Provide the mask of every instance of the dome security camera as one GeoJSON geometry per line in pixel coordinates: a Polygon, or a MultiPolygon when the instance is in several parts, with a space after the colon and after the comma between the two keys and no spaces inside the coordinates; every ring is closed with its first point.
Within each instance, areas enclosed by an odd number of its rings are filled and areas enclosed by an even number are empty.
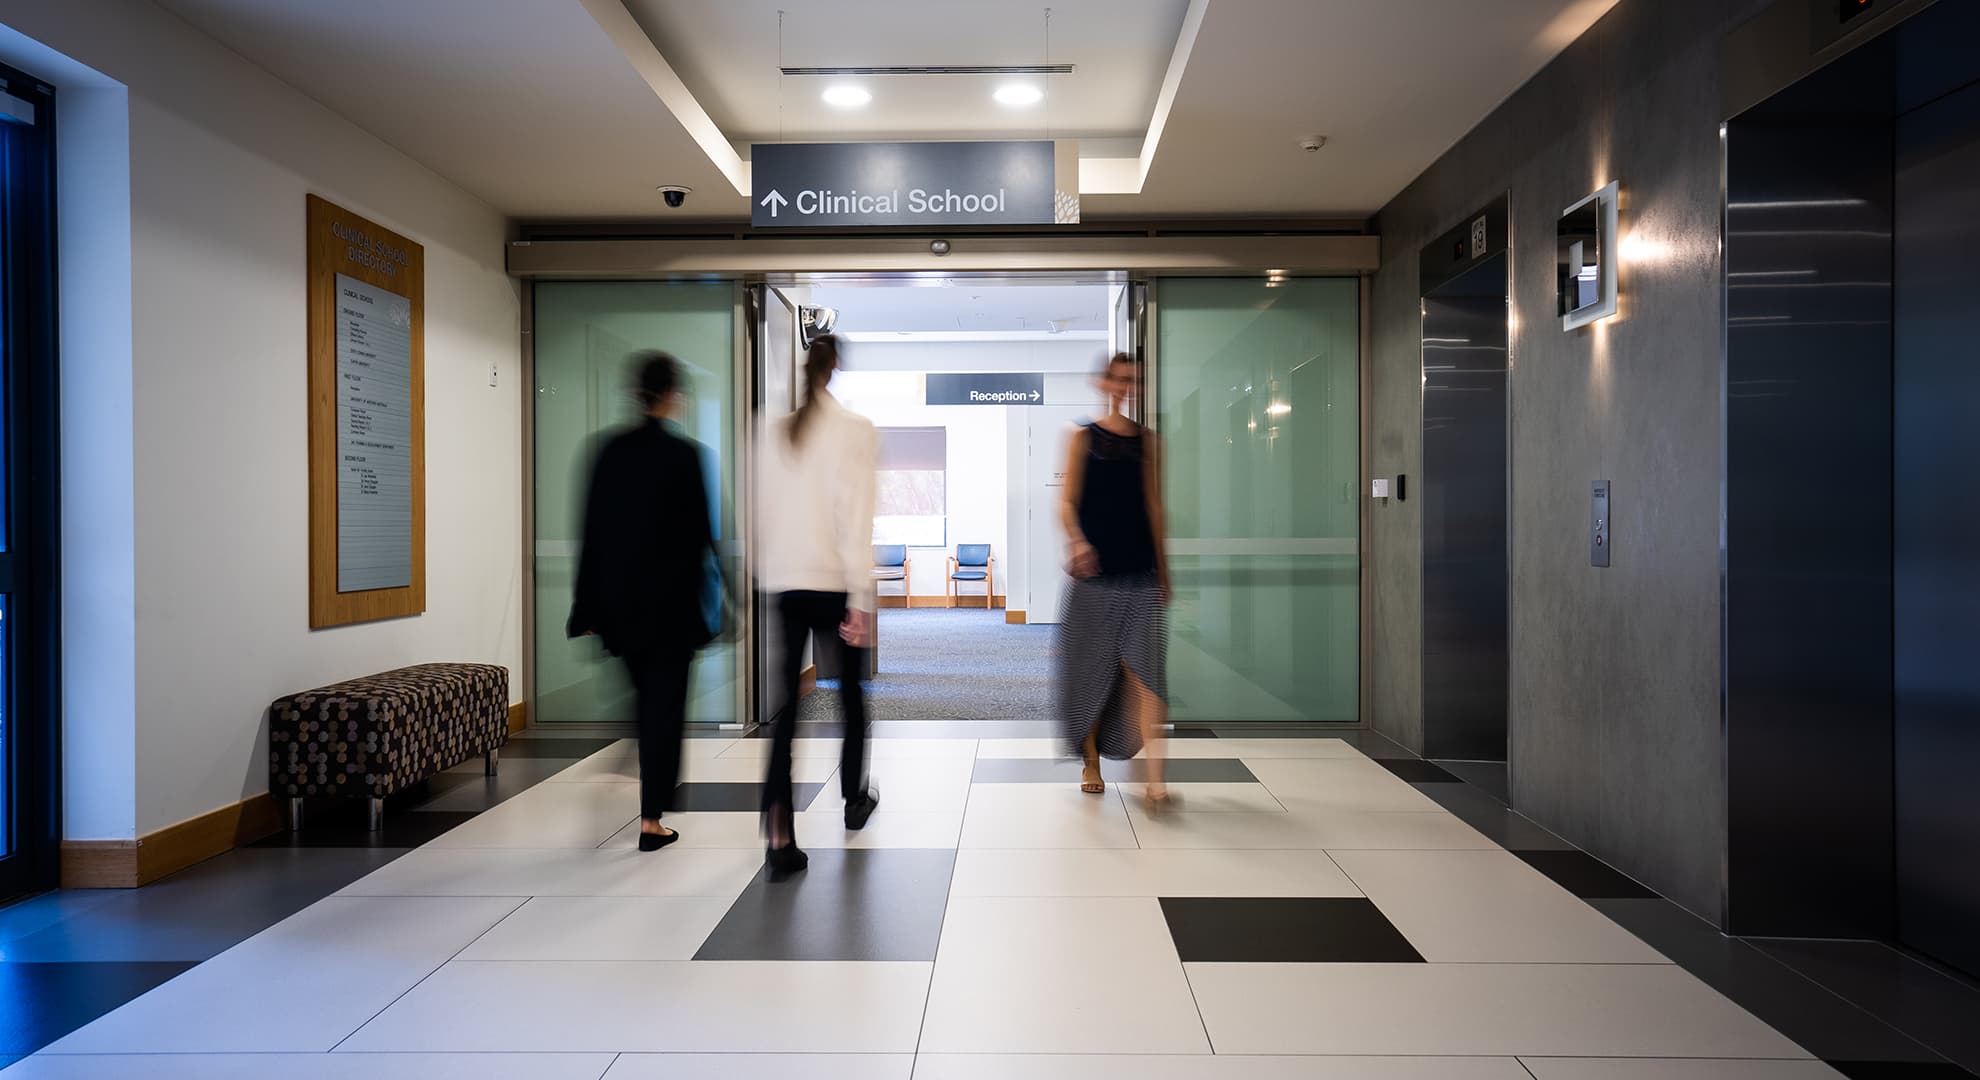
{"type": "Polygon", "coordinates": [[[658,189],[661,193],[666,204],[670,208],[680,208],[685,202],[692,189],[686,186],[674,185],[662,185],[658,189]]]}
{"type": "Polygon", "coordinates": [[[1298,144],[1301,149],[1309,153],[1315,153],[1325,146],[1328,140],[1325,136],[1308,136],[1299,140],[1298,144]]]}

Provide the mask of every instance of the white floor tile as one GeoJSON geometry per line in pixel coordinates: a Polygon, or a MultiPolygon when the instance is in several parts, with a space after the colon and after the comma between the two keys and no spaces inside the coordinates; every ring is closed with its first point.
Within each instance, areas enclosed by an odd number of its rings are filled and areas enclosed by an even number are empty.
{"type": "MultiPolygon", "coordinates": [[[[668,813],[663,820],[666,826],[679,832],[682,838],[656,854],[710,850],[744,851],[753,850],[760,852],[764,844],[759,812],[718,812],[668,813]]],[[[639,821],[634,818],[600,847],[604,851],[636,850],[639,821]]]]}
{"type": "Polygon", "coordinates": [[[1671,965],[1271,964],[1188,964],[1189,981],[1215,1048],[1221,1053],[1524,1055],[1807,1058],[1798,1047],[1691,975],[1671,965]]]}
{"type": "MultiPolygon", "coordinates": [[[[1175,799],[1172,809],[1178,813],[1214,813],[1218,812],[1283,813],[1287,807],[1264,786],[1256,783],[1168,783],[1167,788],[1175,799]]],[[[1125,801],[1134,802],[1143,799],[1146,783],[1123,782],[1117,785],[1125,801]]]]}
{"type": "Polygon", "coordinates": [[[967,849],[958,853],[951,889],[952,896],[1107,896],[1144,897],[1229,896],[1235,897],[1358,896],[1360,892],[1325,852],[1315,851],[1044,850],[967,849]]]}
{"type": "Polygon", "coordinates": [[[1335,849],[1498,850],[1497,845],[1455,817],[1445,812],[1374,812],[1354,810],[1309,810],[1302,812],[1269,813],[1167,814],[1151,819],[1140,805],[1131,802],[1127,807],[1139,845],[1145,848],[1215,849],[1335,849]]]}
{"type": "Polygon", "coordinates": [[[477,816],[426,845],[431,848],[595,848],[637,817],[639,807],[637,785],[609,783],[543,783],[477,816]]]}
{"type": "Polygon", "coordinates": [[[1370,811],[1438,811],[1444,808],[1419,790],[1370,759],[1262,759],[1247,763],[1252,772],[1289,810],[1352,809],[1370,811]]]}
{"type": "Polygon", "coordinates": [[[1634,963],[1668,963],[1662,955],[1508,851],[1338,851],[1333,856],[1346,873],[1429,962],[1634,963]]]}
{"type": "Polygon", "coordinates": [[[1028,1080],[1532,1080],[1515,1058],[1246,1056],[1075,1055],[955,1055],[923,1053],[917,1061],[913,1080],[1005,1080],[1018,1076],[1028,1080]]]}
{"type": "Polygon", "coordinates": [[[345,1044],[351,1050],[591,1051],[720,1053],[746,1049],[758,1053],[907,1053],[913,1051],[931,967],[924,963],[866,962],[465,963],[450,963],[391,1006],[345,1044]]]}
{"type": "Polygon", "coordinates": [[[1066,756],[1059,740],[1050,738],[996,738],[979,740],[976,758],[981,759],[1058,759],[1066,756]]]}
{"type": "Polygon", "coordinates": [[[540,897],[531,900],[470,945],[456,958],[465,961],[689,961],[732,906],[734,899],[630,897],[540,897]]]}
{"type": "MultiPolygon", "coordinates": [[[[720,783],[763,783],[768,758],[744,758],[718,757],[709,759],[683,761],[681,782],[720,783]]],[[[839,761],[835,750],[832,756],[794,759],[792,769],[792,780],[797,783],[821,783],[829,780],[837,773],[839,761]]]]}
{"type": "Polygon", "coordinates": [[[1843,1075],[1821,1061],[1783,1061],[1712,1059],[1627,1059],[1522,1057],[1522,1061],[1535,1080],[1839,1080],[1843,1075]]]}
{"type": "Polygon", "coordinates": [[[1158,903],[1152,899],[1064,899],[952,898],[946,916],[919,1047],[925,1052],[1150,1053],[1201,1054],[1210,1050],[1158,903]]]}
{"type": "Polygon", "coordinates": [[[515,896],[631,896],[736,898],[760,868],[760,857],[748,850],[694,850],[678,844],[657,853],[637,853],[629,841],[623,849],[524,849],[422,848],[403,856],[344,889],[339,895],[515,896]]]}
{"type": "Polygon", "coordinates": [[[962,848],[1136,848],[1135,834],[1117,792],[1111,789],[1098,795],[1086,793],[1071,785],[1024,783],[973,784],[967,813],[963,822],[961,844],[962,848]]]}
{"type": "Polygon", "coordinates": [[[1342,740],[1331,738],[1292,739],[1248,738],[1183,738],[1163,740],[1166,755],[1173,758],[1252,759],[1348,758],[1364,758],[1362,754],[1342,740]]]}
{"type": "Polygon", "coordinates": [[[621,1054],[603,1080],[910,1080],[916,1069],[913,1054],[883,1055],[841,1054],[752,1054],[728,1053],[705,1055],[621,1054]]]}
{"type": "Polygon", "coordinates": [[[855,831],[845,828],[843,809],[796,814],[797,841],[803,847],[863,849],[870,848],[934,848],[951,849],[956,848],[964,819],[961,813],[927,813],[893,809],[884,802],[862,830],[855,831]]]}
{"type": "MultiPolygon", "coordinates": [[[[894,759],[906,760],[927,759],[970,760],[976,756],[977,740],[936,738],[870,739],[866,742],[869,760],[894,759]]],[[[792,741],[793,760],[830,759],[835,761],[840,757],[842,744],[839,738],[808,739],[799,738],[792,741]]],[[[771,739],[751,739],[739,741],[719,756],[720,761],[741,759],[768,761],[774,744],[771,739]]]]}
{"type": "MultiPolygon", "coordinates": [[[[869,762],[868,775],[870,782],[878,788],[882,802],[881,812],[895,811],[962,814],[968,801],[973,761],[957,759],[880,759],[869,762]]],[[[808,809],[815,811],[843,811],[844,802],[836,772],[808,809]]]]}
{"type": "Polygon", "coordinates": [[[102,1080],[109,1077],[141,1077],[147,1080],[460,1080],[597,1080],[613,1060],[611,1054],[362,1054],[354,1053],[268,1054],[240,1053],[232,1054],[78,1055],[39,1054],[3,1072],[7,1080],[102,1080]]]}
{"type": "Polygon", "coordinates": [[[512,898],[330,897],[119,1008],[48,1047],[57,1053],[190,1053],[327,1051],[521,904],[512,898]]]}

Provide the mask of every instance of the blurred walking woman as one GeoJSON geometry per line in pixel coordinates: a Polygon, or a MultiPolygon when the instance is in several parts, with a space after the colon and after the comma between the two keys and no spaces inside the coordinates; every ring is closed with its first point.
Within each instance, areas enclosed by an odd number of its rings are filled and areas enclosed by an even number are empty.
{"type": "Polygon", "coordinates": [[[862,685],[866,649],[872,643],[876,589],[872,577],[872,538],[878,442],[874,424],[843,407],[826,389],[838,364],[838,341],[828,334],[814,339],[805,359],[803,400],[794,413],[767,425],[759,452],[760,586],[774,595],[782,627],[781,706],[772,721],[773,746],[763,792],[768,864],[774,880],[804,869],[809,861],[795,841],[791,767],[802,649],[815,632],[836,646],[844,729],[839,772],[846,828],[862,829],[879,802],[866,780],[865,749],[867,718],[862,685]]]}
{"type": "Polygon", "coordinates": [[[1082,791],[1104,792],[1099,758],[1126,759],[1148,749],[1146,799],[1151,811],[1169,805],[1159,741],[1166,719],[1166,606],[1169,594],[1157,469],[1159,448],[1152,433],[1122,413],[1123,404],[1135,390],[1138,365],[1129,354],[1115,354],[1098,377],[1109,408],[1105,416],[1076,432],[1071,442],[1061,513],[1069,547],[1067,563],[1071,576],[1055,651],[1057,703],[1067,749],[1083,758],[1082,791]]]}
{"type": "Polygon", "coordinates": [[[672,843],[680,834],[660,824],[677,788],[690,668],[695,652],[715,636],[704,602],[715,566],[710,513],[699,446],[669,428],[681,409],[679,361],[666,353],[645,352],[634,356],[643,422],[611,438],[597,457],[589,482],[574,600],[567,627],[571,637],[595,635],[626,665],[636,696],[640,775],[640,851],[653,851],[672,843]]]}

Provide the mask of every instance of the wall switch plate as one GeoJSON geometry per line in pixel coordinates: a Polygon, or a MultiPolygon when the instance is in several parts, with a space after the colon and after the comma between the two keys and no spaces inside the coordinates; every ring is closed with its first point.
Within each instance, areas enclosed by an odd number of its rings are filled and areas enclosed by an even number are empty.
{"type": "Polygon", "coordinates": [[[1611,483],[1607,479],[1594,482],[1591,500],[1591,567],[1610,567],[1613,547],[1613,524],[1611,516],[1611,483]]]}
{"type": "Polygon", "coordinates": [[[1371,498],[1384,499],[1391,497],[1391,481],[1386,478],[1377,478],[1372,481],[1371,498]]]}
{"type": "Polygon", "coordinates": [[[489,366],[488,377],[488,386],[493,387],[498,387],[498,365],[492,361],[489,366]]]}

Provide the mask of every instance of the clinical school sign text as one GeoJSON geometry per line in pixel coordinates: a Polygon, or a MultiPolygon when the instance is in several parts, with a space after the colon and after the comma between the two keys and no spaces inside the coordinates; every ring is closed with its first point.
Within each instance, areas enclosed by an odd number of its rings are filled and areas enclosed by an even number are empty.
{"type": "Polygon", "coordinates": [[[759,228],[795,228],[1012,224],[1054,224],[1064,215],[1060,207],[1068,198],[1076,209],[1077,195],[1061,196],[1055,189],[1055,144],[1048,141],[986,142],[759,144],[752,148],[752,225],[759,228]]]}

